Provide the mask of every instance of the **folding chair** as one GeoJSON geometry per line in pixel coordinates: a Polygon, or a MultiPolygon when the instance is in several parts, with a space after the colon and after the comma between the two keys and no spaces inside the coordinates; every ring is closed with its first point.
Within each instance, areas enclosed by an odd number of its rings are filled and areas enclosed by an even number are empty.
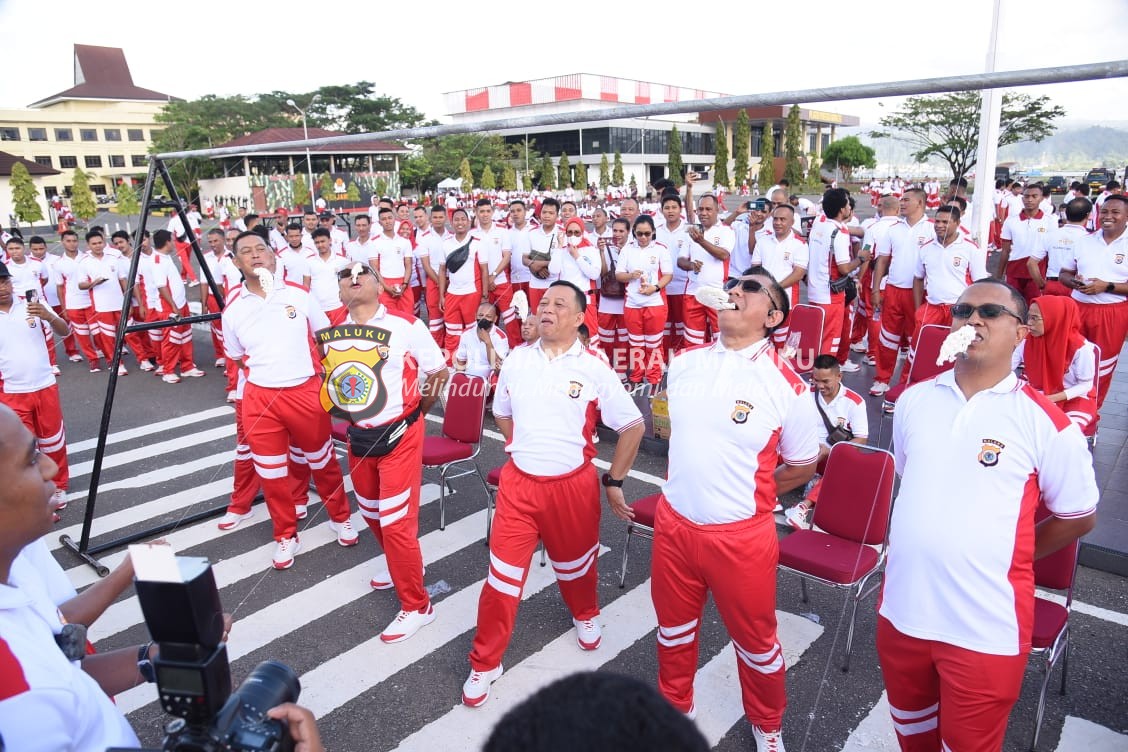
{"type": "MultiPolygon", "coordinates": [[[[1031,752],[1037,747],[1044,711],[1048,683],[1054,667],[1060,658],[1062,665],[1060,694],[1065,694],[1070,648],[1069,622],[1080,541],[1075,541],[1064,548],[1034,562],[1035,586],[1065,592],[1065,605],[1036,596],[1030,658],[1035,659],[1043,673],[1036,709],[1033,732],[1030,747],[1031,752]]],[[[1040,508],[1038,519],[1049,515],[1040,508]]]]}
{"type": "Polygon", "coordinates": [[[815,360],[821,348],[825,312],[820,307],[808,304],[797,304],[791,308],[787,321],[789,329],[788,342],[795,342],[795,334],[799,335],[795,350],[789,359],[795,371],[800,375],[804,375],[813,370],[815,360]]]}
{"type": "Polygon", "coordinates": [[[858,603],[877,589],[878,585],[866,586],[871,577],[882,573],[886,557],[895,472],[893,455],[888,450],[845,442],[833,445],[828,457],[817,502],[813,514],[813,529],[796,531],[781,540],[779,547],[779,569],[800,575],[803,602],[808,603],[806,580],[811,579],[847,592],[847,598],[851,605],[843,670],[848,672],[858,603]]]}
{"type": "Polygon", "coordinates": [[[879,418],[878,444],[882,444],[886,415],[891,415],[900,396],[911,385],[933,377],[952,368],[955,364],[950,362],[940,365],[936,363],[943,342],[950,332],[950,328],[940,325],[931,324],[923,326],[918,334],[912,362],[907,377],[901,383],[891,387],[883,396],[882,408],[879,418]]]}
{"type": "Polygon", "coordinates": [[[480,451],[488,386],[484,379],[463,373],[454,373],[447,396],[441,436],[424,436],[422,465],[426,468],[438,467],[440,471],[440,530],[445,530],[445,497],[448,480],[474,474],[481,481],[488,497],[489,489],[474,460],[480,451]],[[449,470],[453,467],[469,461],[471,468],[448,476],[449,470]]]}
{"type": "Polygon", "coordinates": [[[627,571],[630,543],[632,535],[639,536],[653,541],[654,533],[654,520],[657,503],[662,494],[655,494],[636,501],[628,505],[635,513],[635,517],[627,523],[627,535],[623,555],[619,587],[624,589],[627,571]]]}
{"type": "MultiPolygon", "coordinates": [[[[484,543],[488,548],[492,521],[492,517],[496,500],[496,494],[498,490],[501,472],[503,466],[498,466],[489,471],[486,477],[487,499],[486,537],[484,543]]],[[[542,540],[540,543],[540,566],[543,567],[547,565],[547,556],[542,540]]]]}

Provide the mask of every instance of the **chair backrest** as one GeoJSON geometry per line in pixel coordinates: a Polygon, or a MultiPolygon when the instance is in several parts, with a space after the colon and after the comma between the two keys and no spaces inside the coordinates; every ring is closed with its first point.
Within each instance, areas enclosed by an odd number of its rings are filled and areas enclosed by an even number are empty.
{"type": "Polygon", "coordinates": [[[949,327],[933,324],[922,326],[917,339],[914,358],[907,382],[911,384],[926,380],[954,367],[954,362],[948,362],[941,365],[936,364],[943,343],[950,331],[949,327]]]}
{"type": "MultiPolygon", "coordinates": [[[[1065,547],[1034,562],[1034,577],[1036,586],[1057,590],[1070,591],[1070,599],[1075,576],[1080,542],[1076,540],[1065,547]]],[[[1052,515],[1044,505],[1040,502],[1035,514],[1035,524],[1052,515]]]]}
{"type": "Polygon", "coordinates": [[[445,437],[465,443],[476,444],[480,441],[483,428],[485,407],[488,390],[488,385],[485,379],[457,371],[451,379],[446,401],[442,432],[445,437]]]}
{"type": "Polygon", "coordinates": [[[787,320],[789,332],[789,339],[796,331],[800,335],[795,354],[789,359],[797,373],[804,374],[810,372],[813,368],[814,361],[820,351],[824,326],[824,310],[817,306],[808,304],[799,304],[792,307],[787,320]]]}
{"type": "Polygon", "coordinates": [[[840,441],[831,448],[823,475],[817,503],[814,508],[813,525],[833,535],[867,545],[876,545],[885,543],[892,503],[895,468],[893,455],[888,450],[840,441]]]}

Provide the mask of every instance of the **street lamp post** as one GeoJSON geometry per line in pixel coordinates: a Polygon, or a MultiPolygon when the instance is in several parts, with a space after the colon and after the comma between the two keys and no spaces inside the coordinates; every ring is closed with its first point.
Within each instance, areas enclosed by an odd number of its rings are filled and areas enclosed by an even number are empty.
{"type": "MultiPolygon", "coordinates": [[[[311,207],[314,205],[314,184],[312,174],[311,155],[308,143],[305,148],[307,167],[307,174],[311,207]]],[[[299,107],[297,105],[293,99],[287,99],[286,104],[298,111],[301,117],[303,130],[303,138],[308,141],[308,129],[307,125],[306,112],[299,107]]],[[[307,107],[320,100],[320,95],[314,95],[307,107]]]]}

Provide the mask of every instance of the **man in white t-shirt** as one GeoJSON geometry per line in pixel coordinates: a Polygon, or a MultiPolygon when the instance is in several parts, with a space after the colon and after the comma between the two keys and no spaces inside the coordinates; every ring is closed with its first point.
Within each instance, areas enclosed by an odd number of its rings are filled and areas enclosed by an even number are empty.
{"type": "Polygon", "coordinates": [[[562,225],[557,223],[560,205],[554,198],[547,198],[541,203],[540,216],[540,226],[528,231],[529,250],[523,255],[523,262],[529,269],[531,275],[528,292],[530,310],[534,311],[538,309],[540,298],[555,279],[549,267],[553,258],[563,252],[566,242],[562,225]]]}
{"type": "Polygon", "coordinates": [[[512,305],[513,290],[509,278],[512,255],[509,231],[494,223],[493,217],[494,213],[492,204],[488,198],[482,198],[477,201],[475,208],[477,226],[473,231],[479,239],[481,249],[487,264],[487,275],[484,279],[484,286],[488,294],[488,301],[496,306],[501,316],[501,325],[507,332],[518,324],[512,305]]]}
{"type": "Polygon", "coordinates": [[[686,288],[688,284],[688,271],[676,263],[683,252],[687,252],[692,242],[687,233],[689,224],[683,217],[683,204],[681,198],[675,193],[668,193],[661,197],[660,210],[663,220],[656,223],[657,236],[655,240],[665,246],[671,255],[672,269],[672,278],[666,289],[667,321],[664,330],[663,350],[667,353],[678,352],[685,345],[685,312],[686,288]]]}
{"type": "MultiPolygon", "coordinates": [[[[29,292],[33,293],[33,298],[50,304],[46,294],[48,290],[57,298],[57,293],[52,282],[52,274],[50,268],[43,258],[28,254],[22,238],[13,236],[4,242],[6,260],[5,262],[12,277],[12,285],[16,295],[26,300],[29,292]]],[[[48,352],[50,367],[54,376],[61,372],[56,363],[54,334],[50,327],[44,327],[45,344],[48,352]]],[[[32,240],[38,239],[45,250],[45,243],[36,235],[32,240]]],[[[48,255],[47,258],[56,258],[48,255]]]]}
{"type": "MultiPolygon", "coordinates": [[[[161,300],[161,308],[154,313],[151,309],[150,315],[157,320],[176,320],[190,316],[185,285],[176,267],[174,237],[166,230],[160,230],[153,234],[153,254],[150,260],[149,269],[161,300]]],[[[158,372],[165,383],[179,383],[182,377],[196,378],[204,376],[205,372],[195,366],[193,355],[192,331],[190,324],[177,324],[166,329],[161,344],[158,372]],[[181,372],[180,377],[175,373],[178,366],[181,372]]]]}
{"type": "Polygon", "coordinates": [[[441,348],[445,340],[445,330],[440,299],[437,260],[443,256],[443,245],[449,234],[446,228],[447,216],[446,210],[440,205],[435,205],[430,210],[429,215],[430,225],[428,230],[420,234],[416,250],[417,255],[421,258],[426,277],[425,284],[425,296],[428,327],[432,337],[441,348]]]}
{"type": "MultiPolygon", "coordinates": [[[[822,204],[823,212],[812,225],[808,238],[809,265],[807,278],[808,301],[824,310],[823,331],[819,354],[839,354],[842,336],[849,337],[849,332],[843,332],[845,306],[845,291],[836,292],[831,289],[831,283],[850,274],[869,261],[870,256],[864,249],[852,259],[850,244],[850,230],[845,223],[850,217],[849,194],[843,189],[829,189],[824,195],[822,204]]],[[[846,372],[857,371],[861,367],[849,360],[839,360],[841,369],[846,372]]]]}
{"type": "Polygon", "coordinates": [[[285,245],[280,249],[275,248],[281,273],[282,280],[294,283],[309,289],[311,273],[305,259],[307,251],[304,245],[301,227],[296,223],[292,223],[285,230],[285,245]]]}
{"type": "Polygon", "coordinates": [[[310,270],[311,278],[310,291],[332,325],[340,324],[347,315],[347,308],[339,297],[339,274],[350,266],[350,259],[343,255],[333,252],[331,234],[322,228],[316,228],[312,234],[315,251],[306,255],[305,261],[310,270]]]}
{"type": "Polygon", "coordinates": [[[1035,285],[1041,289],[1043,295],[1071,296],[1073,291],[1059,281],[1060,270],[1065,263],[1074,259],[1078,249],[1088,234],[1086,226],[1092,211],[1092,204],[1087,198],[1077,197],[1064,203],[1065,224],[1051,231],[1045,244],[1040,248],[1032,249],[1027,264],[1028,271],[1035,285]]]}
{"type": "Polygon", "coordinates": [[[951,308],[970,284],[987,277],[986,254],[960,231],[958,209],[953,206],[944,206],[937,210],[934,220],[936,239],[920,248],[913,288],[915,311],[915,324],[909,362],[910,368],[921,326],[929,325],[951,326],[951,308]]]}
{"type": "Polygon", "coordinates": [[[442,312],[445,332],[444,346],[449,362],[457,349],[461,336],[476,325],[476,314],[479,304],[488,300],[488,294],[482,286],[482,281],[488,276],[487,259],[481,254],[481,244],[470,232],[470,219],[465,209],[454,209],[452,223],[454,232],[444,240],[437,254],[433,251],[431,263],[438,270],[439,282],[439,303],[442,312]]]}
{"type": "Polygon", "coordinates": [[[1028,304],[1042,293],[1031,278],[1026,261],[1035,252],[1042,252],[1050,232],[1057,228],[1057,215],[1044,213],[1039,207],[1043,197],[1041,184],[1031,184],[1024,189],[1021,195],[1022,209],[1009,215],[1002,225],[1000,240],[999,275],[1022,292],[1028,304]]]}
{"type": "MultiPolygon", "coordinates": [[[[104,236],[97,232],[91,232],[86,235],[87,252],[80,263],[79,289],[90,292],[93,310],[92,325],[93,335],[108,364],[112,363],[117,330],[120,320],[128,269],[122,261],[121,254],[115,249],[107,248],[104,236]]],[[[119,362],[118,376],[128,374],[124,364],[119,362]]],[[[97,366],[92,366],[91,371],[97,370],[97,366]]]]}
{"type": "Polygon", "coordinates": [[[396,218],[393,210],[387,207],[382,207],[378,210],[377,217],[381,232],[374,237],[370,251],[375,250],[374,255],[364,259],[354,256],[351,261],[367,264],[377,272],[382,291],[381,302],[391,311],[409,318],[414,318],[414,297],[409,285],[413,260],[413,253],[410,241],[395,232],[396,218]]]}
{"type": "Polygon", "coordinates": [[[732,229],[718,222],[718,206],[716,198],[711,195],[705,195],[698,202],[696,210],[701,225],[688,228],[687,235],[691,243],[679,253],[677,265],[687,272],[688,282],[684,300],[685,344],[696,345],[712,341],[718,336],[717,311],[698,302],[694,295],[701,286],[721,288],[729,276],[728,261],[735,244],[735,234],[732,229]]]}
{"type": "Polygon", "coordinates": [[[1031,644],[1035,604],[1034,561],[1076,541],[1093,527],[1098,494],[1091,458],[1079,428],[1039,392],[1017,380],[1010,368],[1014,349],[1028,335],[1026,303],[1019,291],[990,277],[973,284],[963,293],[954,313],[953,330],[972,325],[977,336],[950,371],[910,387],[899,399],[894,417],[893,442],[900,484],[891,519],[888,558],[879,609],[877,645],[892,717],[902,749],[1001,750],[1009,716],[1021,688],[1031,644]],[[1040,504],[1050,515],[1036,524],[1040,504]]]}

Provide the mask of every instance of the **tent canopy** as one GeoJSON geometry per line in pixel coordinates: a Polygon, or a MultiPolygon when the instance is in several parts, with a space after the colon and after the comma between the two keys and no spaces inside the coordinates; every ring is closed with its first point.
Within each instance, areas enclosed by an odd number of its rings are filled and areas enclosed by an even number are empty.
{"type": "Polygon", "coordinates": [[[444,180],[438,183],[438,188],[443,190],[450,189],[460,189],[462,183],[461,179],[452,177],[444,180]]]}

